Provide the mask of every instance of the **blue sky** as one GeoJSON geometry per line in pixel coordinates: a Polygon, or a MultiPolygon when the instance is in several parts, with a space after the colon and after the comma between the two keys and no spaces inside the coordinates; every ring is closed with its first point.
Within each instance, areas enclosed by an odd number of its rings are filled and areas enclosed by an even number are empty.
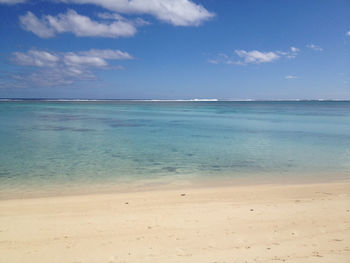
{"type": "Polygon", "coordinates": [[[240,1],[210,0],[201,1],[179,0],[50,0],[0,0],[0,49],[0,97],[50,98],[181,99],[202,98],[241,99],[350,99],[350,1],[334,0],[260,1],[244,0],[240,1]]]}

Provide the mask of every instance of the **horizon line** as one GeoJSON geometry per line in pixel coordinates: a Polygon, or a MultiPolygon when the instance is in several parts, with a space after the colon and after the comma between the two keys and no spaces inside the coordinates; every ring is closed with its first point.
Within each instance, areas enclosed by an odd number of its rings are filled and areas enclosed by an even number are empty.
{"type": "Polygon", "coordinates": [[[350,99],[319,99],[321,98],[315,99],[227,99],[207,98],[201,99],[197,98],[189,99],[98,99],[76,98],[0,98],[0,102],[13,101],[30,101],[63,102],[92,102],[122,101],[157,102],[279,102],[288,101],[292,102],[303,101],[350,101],[350,99]]]}

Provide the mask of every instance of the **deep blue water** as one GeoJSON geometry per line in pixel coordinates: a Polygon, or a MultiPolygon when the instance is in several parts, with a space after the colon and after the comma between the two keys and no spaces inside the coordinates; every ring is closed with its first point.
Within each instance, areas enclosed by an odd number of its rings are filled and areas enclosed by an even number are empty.
{"type": "Polygon", "coordinates": [[[0,191],[21,191],[29,187],[39,186],[93,184],[112,184],[116,185],[131,181],[145,184],[159,180],[198,180],[210,178],[234,178],[271,176],[271,182],[274,178],[311,177],[350,178],[350,102],[309,101],[305,102],[140,102],[122,101],[100,102],[0,102],[0,191]]]}

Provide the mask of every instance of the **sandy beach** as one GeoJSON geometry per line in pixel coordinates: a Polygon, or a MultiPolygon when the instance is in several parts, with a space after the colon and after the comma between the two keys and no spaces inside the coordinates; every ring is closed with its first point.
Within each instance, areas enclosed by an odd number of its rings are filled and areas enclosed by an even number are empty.
{"type": "Polygon", "coordinates": [[[350,262],[350,182],[317,184],[237,186],[124,193],[117,193],[5,200],[0,201],[0,263],[20,262],[75,262],[202,262],[337,262],[350,262]]]}

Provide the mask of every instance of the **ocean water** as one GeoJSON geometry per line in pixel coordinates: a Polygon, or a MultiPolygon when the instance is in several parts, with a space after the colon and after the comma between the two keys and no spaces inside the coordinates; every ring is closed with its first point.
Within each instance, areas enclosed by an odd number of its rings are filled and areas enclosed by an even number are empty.
{"type": "Polygon", "coordinates": [[[338,180],[350,178],[350,102],[318,101],[278,102],[158,102],[135,101],[67,102],[20,101],[18,102],[0,102],[0,194],[6,195],[10,193],[20,196],[36,188],[48,193],[54,189],[61,191],[84,188],[88,191],[99,191],[109,186],[120,187],[133,184],[141,188],[148,185],[171,184],[178,182],[189,184],[202,181],[236,179],[250,179],[254,181],[264,177],[271,182],[297,180],[305,178],[338,180]]]}

